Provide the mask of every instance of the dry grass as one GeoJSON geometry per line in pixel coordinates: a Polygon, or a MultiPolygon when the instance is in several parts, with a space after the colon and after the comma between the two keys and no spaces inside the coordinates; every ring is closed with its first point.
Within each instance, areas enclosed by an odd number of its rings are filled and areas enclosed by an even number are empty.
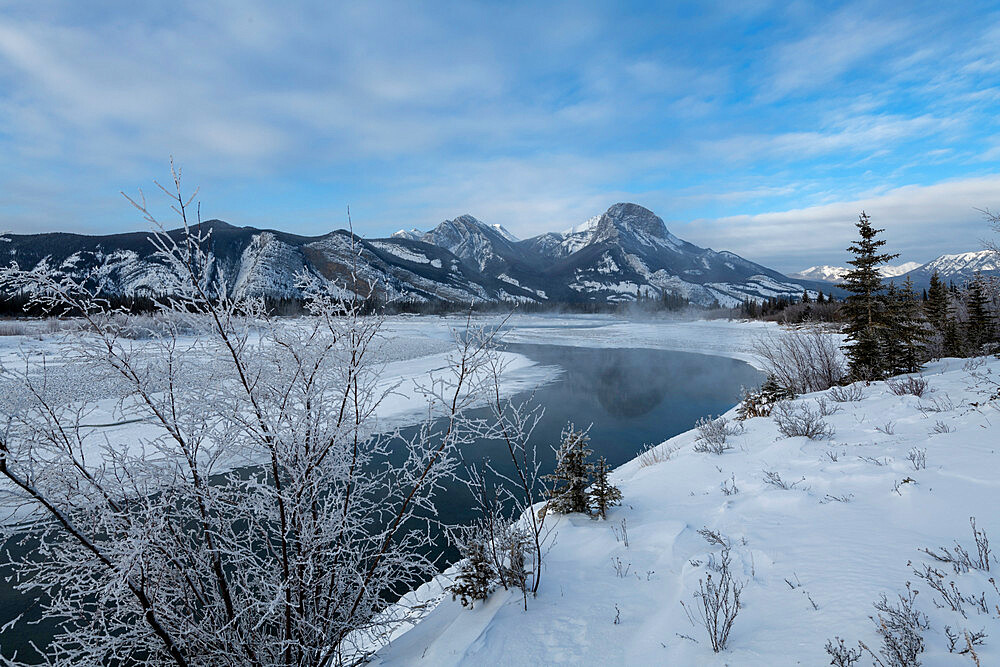
{"type": "Polygon", "coordinates": [[[673,455],[680,448],[677,446],[669,447],[662,443],[657,445],[650,444],[645,446],[638,456],[641,467],[648,467],[671,459],[673,455]]]}

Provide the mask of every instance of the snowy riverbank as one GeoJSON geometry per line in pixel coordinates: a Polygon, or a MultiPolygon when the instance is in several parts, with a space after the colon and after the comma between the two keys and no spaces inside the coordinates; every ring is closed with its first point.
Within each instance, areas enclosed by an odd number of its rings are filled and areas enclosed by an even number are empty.
{"type": "MultiPolygon", "coordinates": [[[[918,591],[917,608],[929,617],[923,664],[971,664],[970,655],[950,654],[946,626],[960,637],[954,651],[966,649],[964,633],[985,630],[987,637],[973,648],[983,666],[1000,661],[1000,596],[981,571],[959,574],[920,550],[954,549],[956,541],[976,556],[969,518],[975,515],[979,529],[999,536],[1000,450],[1000,360],[972,362],[950,359],[930,364],[922,374],[929,386],[923,397],[894,394],[884,382],[863,387],[861,401],[836,403],[823,393],[800,397],[797,402],[816,406],[820,397],[838,411],[824,418],[834,435],[818,440],[781,436],[772,418],[749,419],[742,434],[728,438],[734,448],[720,456],[692,451],[697,431],[686,432],[658,446],[662,460],[647,466],[639,458],[619,468],[613,477],[624,493],[624,503],[603,522],[572,515],[560,518],[538,596],[524,612],[519,594],[500,590],[470,611],[441,593],[446,575],[409,594],[405,601],[432,609],[415,627],[399,634],[374,660],[381,665],[536,664],[820,665],[831,662],[823,646],[837,635],[856,648],[858,639],[879,652],[873,604],[884,592],[892,604],[910,581],[918,591]],[[708,543],[697,531],[707,527],[731,542],[734,576],[745,584],[742,610],[735,622],[727,651],[713,654],[704,629],[692,625],[680,603],[693,604],[699,581],[711,573],[707,564],[720,558],[720,546],[708,543]],[[968,598],[984,598],[980,608],[966,600],[960,614],[913,572],[934,566],[968,598]],[[766,473],[775,473],[791,488],[783,489],[764,481],[766,473]],[[620,538],[623,521],[629,535],[627,547],[620,538]]],[[[608,340],[598,329],[590,339],[608,340]]]]}

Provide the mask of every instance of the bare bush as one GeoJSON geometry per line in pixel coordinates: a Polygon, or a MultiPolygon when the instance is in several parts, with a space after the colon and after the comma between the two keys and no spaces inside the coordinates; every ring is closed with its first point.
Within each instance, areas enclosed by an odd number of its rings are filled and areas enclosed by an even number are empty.
{"type": "Polygon", "coordinates": [[[801,394],[825,390],[839,384],[847,373],[846,362],[836,337],[818,325],[810,325],[797,330],[765,334],[754,342],[753,351],[767,373],[775,376],[780,385],[797,394],[801,394]]]}
{"type": "Polygon", "coordinates": [[[875,430],[882,433],[886,435],[895,435],[895,422],[888,420],[881,426],[875,426],[875,430]]]}
{"type": "Polygon", "coordinates": [[[928,381],[922,377],[916,376],[907,376],[899,378],[891,378],[886,380],[886,384],[893,393],[898,396],[909,395],[913,395],[919,398],[923,396],[928,387],[928,381]]]}
{"type": "Polygon", "coordinates": [[[696,602],[691,607],[680,601],[689,619],[693,625],[704,627],[708,635],[713,651],[717,653],[725,649],[732,627],[741,608],[741,594],[746,582],[737,582],[732,576],[730,549],[724,548],[716,569],[718,575],[716,579],[710,574],[703,580],[699,580],[699,591],[694,594],[696,602]]]}
{"type": "Polygon", "coordinates": [[[949,396],[946,394],[942,396],[930,398],[928,402],[922,402],[918,403],[917,409],[925,414],[952,411],[955,407],[953,402],[949,396]]]}
{"type": "Polygon", "coordinates": [[[778,405],[773,414],[774,419],[780,432],[787,437],[796,437],[801,436],[816,440],[833,438],[834,429],[822,419],[821,411],[812,409],[805,403],[796,403],[786,402],[778,405]]]}
{"type": "Polygon", "coordinates": [[[955,427],[941,420],[937,420],[933,426],[930,431],[931,434],[939,434],[950,433],[955,431],[955,427]]]}
{"type": "Polygon", "coordinates": [[[794,482],[788,482],[782,479],[779,473],[775,471],[770,471],[764,470],[763,473],[764,474],[763,481],[767,484],[771,485],[783,490],[790,490],[795,488],[795,487],[806,479],[804,477],[794,482]]]}
{"type": "Polygon", "coordinates": [[[918,471],[926,468],[926,458],[927,450],[914,447],[910,449],[906,458],[911,464],[914,470],[918,471]]]}
{"type": "Polygon", "coordinates": [[[981,665],[975,650],[974,646],[981,646],[987,636],[984,630],[974,631],[963,630],[961,636],[950,627],[946,625],[944,628],[944,632],[949,643],[948,652],[960,655],[969,655],[977,667],[981,665]],[[958,649],[960,644],[964,644],[964,648],[958,649]]]}
{"type": "Polygon", "coordinates": [[[725,480],[721,485],[721,489],[724,495],[728,496],[732,496],[738,494],[739,490],[735,483],[735,474],[733,474],[729,480],[725,480]]]}
{"type": "Polygon", "coordinates": [[[956,540],[955,546],[950,550],[942,546],[937,552],[926,548],[921,550],[938,562],[950,564],[956,573],[963,573],[973,569],[984,571],[989,571],[991,561],[995,561],[986,532],[977,529],[975,517],[970,517],[970,524],[972,529],[976,551],[976,556],[971,556],[968,550],[956,540]]]}
{"type": "Polygon", "coordinates": [[[719,455],[734,447],[727,443],[727,438],[733,436],[741,434],[743,430],[742,424],[732,424],[724,417],[713,418],[706,417],[699,420],[696,425],[698,433],[694,447],[694,451],[702,453],[710,453],[719,455]]]}
{"type": "Polygon", "coordinates": [[[860,644],[881,667],[916,667],[920,665],[918,657],[925,649],[922,632],[929,629],[929,622],[926,616],[914,608],[916,592],[907,585],[907,595],[900,595],[898,604],[890,604],[884,593],[874,605],[877,612],[876,617],[870,617],[877,627],[876,632],[883,641],[878,654],[862,642],[860,644]]]}
{"type": "Polygon", "coordinates": [[[842,407],[833,403],[828,402],[824,397],[820,396],[816,400],[817,405],[820,416],[826,417],[827,416],[831,416],[842,411],[842,407]]]}
{"type": "Polygon", "coordinates": [[[859,383],[855,383],[847,385],[831,387],[828,394],[832,400],[842,403],[847,402],[857,402],[862,400],[864,396],[863,386],[859,383]]]}
{"type": "Polygon", "coordinates": [[[861,649],[848,648],[845,644],[843,639],[836,637],[836,645],[829,639],[824,649],[832,658],[830,665],[834,667],[851,667],[859,661],[862,655],[861,649]]]}

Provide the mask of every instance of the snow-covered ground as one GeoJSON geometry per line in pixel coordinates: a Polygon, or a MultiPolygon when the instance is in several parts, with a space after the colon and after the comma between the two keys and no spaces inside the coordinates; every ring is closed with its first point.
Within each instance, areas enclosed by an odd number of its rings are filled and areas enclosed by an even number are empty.
{"type": "MultiPolygon", "coordinates": [[[[431,610],[413,629],[403,630],[374,660],[379,665],[583,664],[830,665],[824,644],[838,635],[852,648],[861,640],[878,653],[874,603],[884,593],[895,604],[909,581],[917,591],[916,607],[929,618],[922,664],[974,664],[971,654],[950,653],[946,629],[959,636],[954,651],[966,650],[965,632],[985,631],[987,637],[973,648],[981,665],[1000,664],[1000,594],[983,571],[958,573],[921,550],[964,547],[977,559],[970,516],[987,535],[1000,536],[1000,413],[1000,361],[991,358],[970,363],[952,359],[930,364],[921,375],[929,382],[925,396],[896,395],[883,382],[861,387],[861,401],[834,403],[826,392],[799,397],[796,402],[816,407],[821,398],[837,412],[823,418],[834,433],[818,440],[783,436],[770,416],[746,420],[744,432],[727,440],[734,448],[721,455],[694,452],[697,431],[686,432],[658,446],[662,460],[647,466],[639,458],[619,468],[613,475],[625,498],[602,522],[575,515],[560,517],[538,595],[523,611],[519,594],[500,590],[470,611],[440,592],[450,572],[406,596],[405,603],[426,603],[431,610]],[[698,534],[706,527],[731,543],[734,577],[746,584],[727,650],[713,654],[704,628],[691,624],[680,602],[693,606],[700,581],[709,575],[722,550],[698,534]],[[956,612],[914,572],[928,565],[940,571],[946,591],[951,581],[966,599],[956,612]],[[791,488],[783,489],[764,481],[765,473],[776,473],[791,488]]],[[[707,352],[725,341],[721,333],[734,324],[675,325],[699,333],[707,352]]],[[[572,333],[593,344],[613,344],[617,323],[572,333]]],[[[515,329],[515,338],[552,340],[556,334],[544,325],[515,329]]],[[[639,326],[616,344],[653,344],[654,330],[639,326]]],[[[857,665],[874,663],[867,654],[857,665]]]]}

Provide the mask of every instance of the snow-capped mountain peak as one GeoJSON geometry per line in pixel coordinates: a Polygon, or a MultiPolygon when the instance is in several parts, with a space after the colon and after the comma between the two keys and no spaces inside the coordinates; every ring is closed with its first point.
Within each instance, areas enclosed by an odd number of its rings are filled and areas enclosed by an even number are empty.
{"type": "Polygon", "coordinates": [[[879,272],[885,277],[895,277],[904,275],[920,267],[921,263],[911,261],[899,265],[882,267],[879,272]]]}
{"type": "MultiPolygon", "coordinates": [[[[936,271],[942,279],[960,281],[970,279],[977,271],[988,274],[1000,272],[1000,256],[989,250],[942,255],[927,263],[909,262],[881,267],[879,270],[884,278],[898,278],[911,277],[917,286],[926,286],[932,274],[936,271]]],[[[790,275],[796,278],[836,283],[851,269],[846,267],[822,265],[811,267],[790,275]]]]}
{"type": "Polygon", "coordinates": [[[561,232],[562,237],[581,233],[592,232],[596,227],[602,216],[600,215],[596,215],[577,225],[561,232]]]}
{"type": "Polygon", "coordinates": [[[942,255],[923,266],[931,273],[936,270],[943,276],[950,276],[956,274],[971,274],[977,271],[985,272],[1000,271],[1000,256],[989,250],[978,251],[954,254],[948,254],[942,255]]]}
{"type": "Polygon", "coordinates": [[[395,232],[391,236],[391,238],[400,238],[410,240],[419,240],[423,233],[421,230],[415,228],[410,230],[401,229],[395,232]]]}
{"type": "Polygon", "coordinates": [[[508,241],[517,243],[520,239],[513,234],[508,230],[498,223],[493,223],[490,227],[508,241]]]}

